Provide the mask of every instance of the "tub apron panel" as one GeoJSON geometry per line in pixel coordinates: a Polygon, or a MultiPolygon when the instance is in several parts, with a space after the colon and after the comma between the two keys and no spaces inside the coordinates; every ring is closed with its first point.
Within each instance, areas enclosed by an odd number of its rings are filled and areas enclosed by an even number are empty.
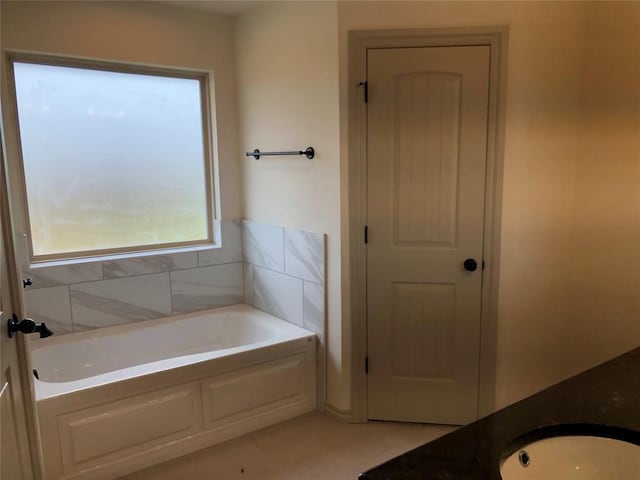
{"type": "MultiPolygon", "coordinates": [[[[309,331],[284,324],[274,316],[271,324],[265,314],[242,305],[242,314],[256,314],[262,326],[273,330],[276,340],[210,353],[201,353],[134,366],[124,370],[106,373],[84,380],[75,378],[68,382],[50,383],[36,381],[36,392],[40,392],[38,410],[47,480],[91,480],[114,479],[158,463],[192,452],[316,409],[316,339],[309,331]]],[[[144,337],[153,346],[153,333],[151,329],[144,337]]],[[[65,338],[63,350],[71,350],[74,346],[65,338]]],[[[59,378],[68,378],[63,372],[59,378]]]]}

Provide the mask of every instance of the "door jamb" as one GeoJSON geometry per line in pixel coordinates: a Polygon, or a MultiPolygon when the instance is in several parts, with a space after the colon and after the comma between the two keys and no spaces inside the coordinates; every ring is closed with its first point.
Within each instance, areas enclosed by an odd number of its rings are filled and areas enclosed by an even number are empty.
{"type": "Polygon", "coordinates": [[[366,221],[367,111],[360,82],[367,81],[367,49],[380,48],[454,46],[489,45],[491,49],[491,64],[487,138],[487,158],[483,252],[485,266],[483,275],[479,368],[478,417],[483,416],[495,411],[498,298],[503,166],[505,129],[508,26],[356,31],[349,32],[349,107],[348,208],[349,268],[348,282],[350,307],[347,311],[351,321],[351,422],[364,422],[368,420],[367,378],[364,368],[367,350],[366,285],[366,249],[362,237],[366,221]]]}
{"type": "MultiPolygon", "coordinates": [[[[4,96],[4,89],[0,93],[0,222],[2,226],[3,240],[7,258],[7,276],[10,281],[9,288],[14,311],[7,314],[15,313],[21,318],[26,318],[26,311],[21,289],[22,283],[21,270],[18,263],[15,228],[11,206],[11,198],[9,176],[9,165],[6,145],[6,140],[2,109],[4,96]]],[[[27,473],[35,480],[44,479],[40,433],[37,414],[35,389],[32,378],[29,343],[25,335],[16,335],[18,362],[22,391],[18,393],[21,397],[24,408],[22,412],[25,416],[31,471],[27,473]]],[[[7,331],[4,327],[0,330],[0,334],[6,335],[7,331]]],[[[4,71],[6,65],[2,64],[0,71],[4,71]]],[[[0,62],[5,61],[0,57],[0,62]]],[[[2,318],[3,323],[7,318],[2,318]]]]}

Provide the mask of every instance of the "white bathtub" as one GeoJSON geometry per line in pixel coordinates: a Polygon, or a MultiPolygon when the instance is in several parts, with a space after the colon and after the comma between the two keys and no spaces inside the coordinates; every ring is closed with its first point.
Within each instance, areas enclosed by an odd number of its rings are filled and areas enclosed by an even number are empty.
{"type": "Polygon", "coordinates": [[[35,387],[47,480],[69,479],[111,479],[315,409],[316,339],[311,332],[245,305],[236,305],[202,312],[61,336],[33,342],[31,346],[32,364],[38,375],[35,387]]]}

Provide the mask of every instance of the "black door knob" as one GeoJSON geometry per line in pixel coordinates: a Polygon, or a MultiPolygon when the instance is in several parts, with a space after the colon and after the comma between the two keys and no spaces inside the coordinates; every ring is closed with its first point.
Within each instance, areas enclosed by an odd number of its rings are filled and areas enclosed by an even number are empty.
{"type": "Polygon", "coordinates": [[[15,333],[20,332],[24,334],[38,333],[42,339],[53,335],[53,332],[47,327],[45,323],[38,324],[30,318],[26,318],[20,321],[18,319],[17,315],[13,314],[11,319],[8,320],[8,334],[11,339],[15,333]]]}
{"type": "Polygon", "coordinates": [[[477,263],[475,259],[471,258],[469,258],[464,261],[463,265],[465,270],[468,271],[472,272],[476,270],[477,268],[477,263]]]}

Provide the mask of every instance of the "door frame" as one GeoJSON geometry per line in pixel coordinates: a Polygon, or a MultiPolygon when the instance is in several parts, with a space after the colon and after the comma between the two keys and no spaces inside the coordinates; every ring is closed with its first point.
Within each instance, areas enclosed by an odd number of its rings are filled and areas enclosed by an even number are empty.
{"type": "Polygon", "coordinates": [[[367,215],[366,187],[367,161],[367,111],[362,84],[367,79],[367,53],[368,49],[385,48],[487,45],[491,47],[491,62],[487,140],[487,165],[485,185],[485,207],[483,253],[485,264],[483,274],[480,343],[478,407],[479,417],[495,411],[495,400],[497,353],[498,299],[503,167],[505,128],[508,26],[349,31],[349,116],[349,144],[347,168],[348,176],[348,210],[347,227],[348,249],[348,305],[345,312],[350,319],[351,349],[351,422],[368,422],[367,376],[364,369],[367,354],[366,279],[366,249],[363,238],[367,215]]]}
{"type": "MultiPolygon", "coordinates": [[[[5,253],[7,260],[7,276],[11,281],[8,287],[10,291],[11,299],[15,312],[6,312],[6,314],[14,313],[21,318],[26,318],[26,310],[21,289],[22,283],[22,274],[17,261],[16,236],[11,205],[11,187],[8,173],[9,167],[3,118],[2,113],[3,95],[0,91],[0,221],[3,236],[5,253]]],[[[15,335],[19,368],[21,391],[16,392],[24,406],[24,410],[31,467],[31,474],[35,480],[44,479],[40,433],[38,425],[35,390],[32,378],[29,343],[25,334],[15,335]]],[[[8,335],[7,328],[4,323],[0,329],[0,335],[8,335]]],[[[4,315],[1,322],[6,322],[4,315]]]]}

